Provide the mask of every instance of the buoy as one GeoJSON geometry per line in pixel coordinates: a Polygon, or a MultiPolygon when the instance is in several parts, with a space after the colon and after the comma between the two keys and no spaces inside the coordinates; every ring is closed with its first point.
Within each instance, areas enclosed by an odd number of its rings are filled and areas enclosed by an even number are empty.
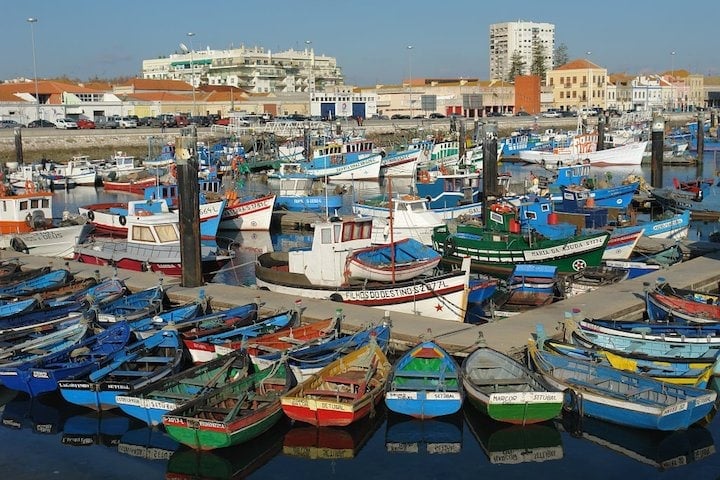
{"type": "Polygon", "coordinates": [[[591,208],[595,207],[595,201],[594,197],[588,196],[586,200],[585,205],[586,207],[591,208]]]}
{"type": "Polygon", "coordinates": [[[509,229],[510,233],[520,233],[521,229],[520,224],[516,219],[512,218],[509,221],[509,229]]]}
{"type": "Polygon", "coordinates": [[[556,212],[552,212],[548,214],[547,223],[550,225],[557,225],[559,222],[558,214],[556,212]]]}

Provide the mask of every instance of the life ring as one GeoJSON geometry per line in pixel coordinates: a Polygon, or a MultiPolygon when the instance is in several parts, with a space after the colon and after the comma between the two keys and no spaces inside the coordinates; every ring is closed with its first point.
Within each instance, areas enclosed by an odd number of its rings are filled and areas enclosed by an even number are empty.
{"type": "Polygon", "coordinates": [[[496,203],[491,206],[491,211],[502,214],[514,212],[514,208],[511,205],[502,203],[500,204],[496,203]]]}
{"type": "Polygon", "coordinates": [[[120,225],[126,225],[126,221],[127,221],[125,216],[121,215],[119,217],[119,221],[120,225]]]}
{"type": "Polygon", "coordinates": [[[34,182],[33,182],[30,180],[26,180],[25,183],[25,189],[26,193],[34,193],[35,188],[34,187],[34,182]]]}
{"type": "Polygon", "coordinates": [[[430,181],[430,173],[426,170],[421,170],[418,174],[420,182],[423,183],[429,183],[430,181]]]}
{"type": "Polygon", "coordinates": [[[439,172],[443,175],[447,175],[449,172],[446,166],[444,165],[440,165],[439,168],[439,172]]]}
{"type": "Polygon", "coordinates": [[[446,256],[452,256],[455,254],[456,246],[454,239],[452,237],[448,237],[445,241],[443,250],[443,254],[446,256]]]}
{"type": "Polygon", "coordinates": [[[402,200],[410,201],[415,200],[419,200],[419,197],[415,195],[406,194],[401,197],[402,200]]]}
{"type": "Polygon", "coordinates": [[[90,210],[88,210],[87,214],[87,218],[91,221],[95,220],[94,219],[94,211],[90,210]]]}

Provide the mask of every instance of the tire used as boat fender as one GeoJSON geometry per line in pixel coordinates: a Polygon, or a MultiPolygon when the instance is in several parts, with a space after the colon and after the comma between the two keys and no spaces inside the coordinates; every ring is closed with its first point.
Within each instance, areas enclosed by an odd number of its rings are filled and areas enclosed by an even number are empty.
{"type": "Polygon", "coordinates": [[[25,220],[28,225],[32,225],[32,214],[30,213],[29,212],[25,218],[25,220]]]}
{"type": "Polygon", "coordinates": [[[340,294],[336,293],[334,293],[329,296],[329,299],[334,302],[343,302],[343,298],[340,294]]]}
{"type": "Polygon", "coordinates": [[[125,216],[121,215],[119,217],[119,221],[120,225],[126,225],[126,221],[127,221],[125,216]]]}
{"type": "Polygon", "coordinates": [[[94,219],[94,211],[90,210],[88,210],[87,214],[87,218],[91,221],[95,220],[94,219]]]}

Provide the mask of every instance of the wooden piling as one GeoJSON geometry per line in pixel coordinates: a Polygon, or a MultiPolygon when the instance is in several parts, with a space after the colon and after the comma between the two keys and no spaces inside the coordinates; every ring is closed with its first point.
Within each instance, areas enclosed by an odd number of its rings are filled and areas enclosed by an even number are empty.
{"type": "Polygon", "coordinates": [[[656,114],[653,120],[651,138],[651,185],[655,188],[661,188],[663,185],[663,161],[665,120],[661,115],[656,114]]]}
{"type": "Polygon", "coordinates": [[[203,285],[201,258],[199,207],[199,194],[197,144],[197,131],[194,125],[183,130],[180,137],[176,137],[176,147],[175,156],[177,165],[179,200],[179,223],[182,270],[181,286],[191,288],[203,285]]]}

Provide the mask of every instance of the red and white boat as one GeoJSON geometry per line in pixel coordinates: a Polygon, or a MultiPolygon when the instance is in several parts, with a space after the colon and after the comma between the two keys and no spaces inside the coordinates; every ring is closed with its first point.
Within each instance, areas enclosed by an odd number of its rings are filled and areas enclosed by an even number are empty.
{"type": "Polygon", "coordinates": [[[405,238],[391,244],[375,245],[353,251],[346,259],[346,273],[348,278],[365,279],[375,281],[387,282],[408,280],[431,272],[440,263],[441,255],[431,248],[412,238],[405,238]]]}
{"type": "MultiPolygon", "coordinates": [[[[180,231],[178,222],[163,216],[128,216],[127,221],[128,234],[126,239],[98,239],[78,245],[75,249],[75,260],[84,263],[99,265],[112,265],[129,270],[161,272],[170,276],[182,276],[182,264],[180,242],[180,231]]],[[[201,248],[201,265],[204,276],[209,277],[234,257],[234,252],[222,250],[214,243],[202,243],[201,248]]]]}
{"type": "Polygon", "coordinates": [[[603,166],[626,165],[640,165],[648,143],[647,141],[631,142],[620,146],[602,150],[597,150],[598,132],[576,134],[568,147],[557,147],[552,150],[521,150],[518,155],[521,160],[546,165],[568,164],[587,160],[591,165],[603,166]]]}
{"type": "Polygon", "coordinates": [[[143,195],[146,188],[155,186],[157,181],[155,177],[147,177],[142,179],[132,180],[122,180],[118,181],[104,180],[103,183],[104,190],[109,191],[123,191],[143,195]]]}
{"type": "MultiPolygon", "coordinates": [[[[179,222],[179,211],[170,209],[167,199],[150,199],[125,202],[99,203],[77,208],[80,214],[85,216],[99,234],[126,237],[128,230],[127,224],[129,217],[146,217],[151,215],[156,217],[163,216],[170,221],[179,222]]],[[[203,238],[215,238],[222,213],[226,203],[225,201],[204,203],[199,206],[200,232],[203,238]]]]}
{"type": "Polygon", "coordinates": [[[225,230],[260,230],[265,231],[269,230],[272,218],[272,212],[275,204],[276,196],[271,194],[255,198],[228,198],[227,204],[223,212],[219,228],[225,230]]]}

